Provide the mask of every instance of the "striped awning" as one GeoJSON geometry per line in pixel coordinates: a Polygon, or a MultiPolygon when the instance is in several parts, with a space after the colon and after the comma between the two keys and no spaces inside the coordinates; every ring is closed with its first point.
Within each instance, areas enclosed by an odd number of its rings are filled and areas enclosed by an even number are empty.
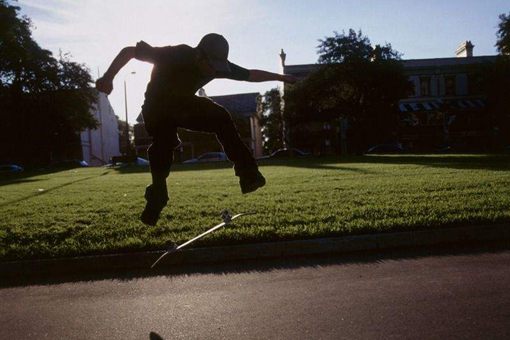
{"type": "Polygon", "coordinates": [[[486,105],[484,99],[460,99],[444,101],[440,99],[436,100],[428,101],[410,102],[400,103],[399,106],[400,112],[432,111],[440,109],[443,104],[446,104],[450,107],[458,109],[475,109],[484,108],[486,105]]]}

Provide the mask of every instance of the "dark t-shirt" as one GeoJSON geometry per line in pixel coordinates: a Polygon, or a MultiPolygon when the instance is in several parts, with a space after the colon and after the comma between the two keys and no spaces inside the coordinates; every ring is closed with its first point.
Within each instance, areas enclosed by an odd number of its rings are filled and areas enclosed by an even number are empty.
{"type": "Polygon", "coordinates": [[[202,87],[215,78],[224,78],[238,80],[248,80],[249,76],[249,70],[229,62],[231,72],[225,73],[218,73],[212,77],[203,76],[200,71],[196,61],[196,49],[186,45],[181,45],[161,47],[152,47],[142,41],[137,44],[135,51],[135,57],[140,60],[146,61],[154,64],[150,82],[147,87],[146,96],[146,100],[163,100],[173,96],[186,96],[193,95],[202,87]]]}

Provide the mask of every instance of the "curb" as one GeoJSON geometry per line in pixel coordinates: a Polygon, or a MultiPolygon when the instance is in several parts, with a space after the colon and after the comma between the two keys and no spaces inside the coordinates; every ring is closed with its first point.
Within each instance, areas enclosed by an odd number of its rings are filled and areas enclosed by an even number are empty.
{"type": "MultiPolygon", "coordinates": [[[[246,260],[291,257],[291,256],[329,254],[417,247],[437,245],[481,243],[498,241],[510,245],[510,224],[486,225],[404,232],[374,234],[290,241],[260,243],[234,246],[186,249],[170,255],[163,259],[158,265],[160,269],[171,266],[223,262],[238,260],[246,260]]],[[[53,259],[17,261],[0,263],[0,278],[20,278],[36,275],[46,276],[81,273],[103,273],[113,271],[120,271],[143,270],[150,272],[150,265],[161,255],[163,251],[143,252],[53,259]]]]}

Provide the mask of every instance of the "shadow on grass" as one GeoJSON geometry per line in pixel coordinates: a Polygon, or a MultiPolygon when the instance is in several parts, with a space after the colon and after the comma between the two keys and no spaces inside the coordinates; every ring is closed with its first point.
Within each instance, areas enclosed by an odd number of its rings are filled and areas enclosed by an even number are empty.
{"type": "MultiPolygon", "coordinates": [[[[171,168],[171,172],[192,171],[208,170],[223,169],[233,169],[233,163],[227,162],[211,162],[213,163],[192,164],[188,164],[174,163],[171,168]]],[[[110,168],[119,174],[147,173],[151,172],[149,166],[125,165],[124,166],[114,167],[110,168]]]]}
{"type": "MultiPolygon", "coordinates": [[[[21,202],[30,199],[34,197],[43,195],[48,193],[62,188],[76,183],[81,182],[95,178],[103,176],[109,173],[106,171],[96,176],[90,176],[72,181],[53,187],[40,192],[36,192],[32,194],[13,200],[5,202],[1,204],[0,203],[0,208],[21,202]]],[[[39,180],[37,180],[23,180],[19,181],[14,183],[37,181],[39,180]]]]}
{"type": "Polygon", "coordinates": [[[35,274],[29,277],[9,278],[0,280],[0,287],[11,287],[35,285],[50,285],[71,282],[89,282],[111,280],[129,281],[144,278],[163,276],[168,277],[186,275],[193,275],[210,274],[221,275],[247,273],[260,273],[278,270],[290,270],[302,268],[318,268],[335,265],[343,265],[381,263],[392,261],[415,259],[437,256],[455,256],[464,255],[476,256],[497,253],[510,250],[510,244],[504,241],[499,242],[490,242],[464,243],[400,249],[389,249],[382,251],[363,251],[338,254],[299,256],[271,259],[249,260],[238,260],[222,263],[204,264],[175,265],[171,267],[161,267],[154,270],[149,269],[130,271],[120,271],[104,273],[82,273],[78,268],[75,274],[62,275],[50,277],[46,275],[35,274]]]}
{"type": "MultiPolygon", "coordinates": [[[[343,159],[334,157],[322,158],[315,158],[291,159],[265,160],[258,161],[258,165],[263,168],[264,167],[276,166],[283,167],[307,168],[312,169],[337,170],[349,171],[361,173],[375,173],[371,171],[350,166],[344,166],[339,164],[343,159]]],[[[212,162],[214,163],[191,164],[173,164],[170,172],[194,171],[198,171],[224,169],[233,169],[233,163],[229,162],[212,162]]],[[[150,171],[149,167],[130,165],[116,168],[112,168],[119,174],[146,173],[150,171]]]]}
{"type": "Polygon", "coordinates": [[[372,170],[368,170],[355,167],[355,165],[369,164],[404,165],[416,165],[434,168],[447,168],[459,170],[479,170],[510,171],[510,155],[504,154],[468,154],[464,155],[446,154],[429,155],[411,154],[399,154],[397,155],[374,155],[352,156],[335,157],[313,158],[293,159],[285,161],[272,161],[267,163],[267,165],[277,165],[295,167],[343,170],[366,173],[377,173],[372,170]]]}
{"type": "MultiPolygon", "coordinates": [[[[510,155],[502,154],[484,154],[456,155],[452,154],[442,155],[405,155],[399,154],[397,155],[369,155],[359,156],[295,158],[285,159],[266,159],[257,161],[260,167],[279,166],[301,168],[331,170],[349,171],[366,174],[373,174],[377,171],[356,167],[356,165],[368,164],[407,165],[416,165],[434,168],[447,168],[459,170],[477,170],[510,171],[510,155]]],[[[233,164],[229,162],[219,162],[215,163],[193,164],[173,164],[171,172],[190,171],[196,171],[232,168],[233,164]]],[[[149,172],[149,167],[131,166],[126,166],[113,169],[118,173],[123,174],[140,173],[149,172]]]]}
{"type": "Polygon", "coordinates": [[[3,186],[15,184],[26,183],[43,181],[46,179],[36,179],[30,178],[8,177],[10,178],[0,180],[0,186],[3,186]]]}
{"type": "Polygon", "coordinates": [[[501,154],[459,155],[454,155],[451,154],[447,155],[370,155],[357,157],[352,160],[358,163],[381,164],[388,164],[401,165],[410,164],[428,167],[443,168],[447,168],[461,170],[481,170],[504,171],[510,170],[510,155],[501,154]]]}
{"type": "Polygon", "coordinates": [[[76,168],[68,167],[64,168],[60,167],[58,168],[51,168],[37,169],[27,170],[23,172],[19,173],[9,174],[2,174],[0,178],[0,186],[30,182],[42,181],[47,180],[44,178],[40,179],[36,179],[32,178],[38,176],[51,175],[70,170],[74,169],[76,168]]]}
{"type": "Polygon", "coordinates": [[[347,158],[338,157],[311,157],[309,158],[296,158],[290,159],[268,160],[259,161],[259,166],[273,166],[288,167],[309,169],[328,170],[332,170],[347,171],[365,174],[373,174],[377,172],[357,167],[343,165],[346,164],[352,165],[352,163],[363,163],[359,160],[352,161],[352,159],[348,158],[351,161],[347,161],[347,158]]]}

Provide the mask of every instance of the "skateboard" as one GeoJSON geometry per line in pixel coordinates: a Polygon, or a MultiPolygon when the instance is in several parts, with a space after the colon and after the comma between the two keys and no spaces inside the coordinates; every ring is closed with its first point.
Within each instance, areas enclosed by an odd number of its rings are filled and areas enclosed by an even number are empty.
{"type": "Polygon", "coordinates": [[[160,256],[151,266],[151,269],[155,267],[163,258],[169,254],[174,253],[178,251],[187,246],[195,241],[216,230],[226,225],[228,225],[235,219],[242,216],[248,215],[255,214],[255,212],[240,213],[232,216],[228,210],[224,210],[221,214],[222,222],[190,240],[182,244],[177,246],[173,245],[169,247],[167,251],[160,256]]]}

